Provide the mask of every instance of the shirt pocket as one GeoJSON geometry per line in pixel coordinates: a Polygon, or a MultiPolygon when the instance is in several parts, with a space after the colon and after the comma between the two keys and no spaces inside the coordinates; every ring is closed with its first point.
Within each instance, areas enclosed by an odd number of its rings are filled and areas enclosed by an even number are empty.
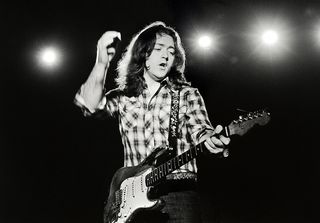
{"type": "Polygon", "coordinates": [[[123,130],[128,131],[133,128],[137,126],[140,115],[141,103],[137,100],[129,98],[130,99],[124,99],[120,106],[119,107],[120,111],[121,125],[122,123],[123,130]]]}

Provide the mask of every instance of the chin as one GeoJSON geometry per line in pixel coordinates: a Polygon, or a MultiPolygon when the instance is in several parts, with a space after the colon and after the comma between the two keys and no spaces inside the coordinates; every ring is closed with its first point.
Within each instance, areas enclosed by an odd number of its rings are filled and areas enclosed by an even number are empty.
{"type": "Polygon", "coordinates": [[[162,79],[166,78],[167,74],[157,74],[159,75],[155,75],[155,78],[159,80],[164,80],[162,79]]]}

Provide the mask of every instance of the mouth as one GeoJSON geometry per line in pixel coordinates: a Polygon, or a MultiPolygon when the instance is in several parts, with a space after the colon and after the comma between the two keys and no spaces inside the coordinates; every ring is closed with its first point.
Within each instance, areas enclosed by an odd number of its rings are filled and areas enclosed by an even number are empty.
{"type": "Polygon", "coordinates": [[[165,62],[159,64],[159,65],[161,69],[166,69],[167,67],[167,63],[163,63],[165,62]]]}

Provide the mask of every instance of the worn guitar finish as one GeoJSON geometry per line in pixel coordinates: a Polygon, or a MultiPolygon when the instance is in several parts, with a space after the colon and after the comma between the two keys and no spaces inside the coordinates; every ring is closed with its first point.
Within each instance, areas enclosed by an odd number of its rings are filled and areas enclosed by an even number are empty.
{"type": "MultiPolygon", "coordinates": [[[[150,191],[153,187],[161,182],[167,175],[185,164],[195,158],[204,151],[202,143],[177,156],[159,164],[159,160],[164,157],[168,157],[170,150],[169,148],[157,148],[141,163],[137,166],[120,168],[114,175],[110,187],[108,199],[104,211],[104,223],[125,223],[130,222],[138,211],[146,209],[160,209],[165,204],[159,199],[150,199],[150,191]]],[[[243,117],[242,116],[237,120],[232,121],[228,126],[224,128],[224,134],[228,136],[235,135],[243,135],[256,124],[263,125],[267,124],[270,119],[270,114],[265,111],[260,111],[256,112],[250,113],[247,116],[243,117]]]]}

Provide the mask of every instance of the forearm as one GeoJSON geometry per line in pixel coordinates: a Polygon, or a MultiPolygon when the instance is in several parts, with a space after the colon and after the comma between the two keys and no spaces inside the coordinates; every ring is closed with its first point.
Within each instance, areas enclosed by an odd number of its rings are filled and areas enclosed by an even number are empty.
{"type": "Polygon", "coordinates": [[[106,64],[100,63],[96,63],[93,68],[88,78],[85,83],[82,84],[81,88],[79,93],[88,109],[91,111],[93,111],[97,109],[100,102],[103,97],[104,91],[104,84],[108,66],[106,64]]]}

